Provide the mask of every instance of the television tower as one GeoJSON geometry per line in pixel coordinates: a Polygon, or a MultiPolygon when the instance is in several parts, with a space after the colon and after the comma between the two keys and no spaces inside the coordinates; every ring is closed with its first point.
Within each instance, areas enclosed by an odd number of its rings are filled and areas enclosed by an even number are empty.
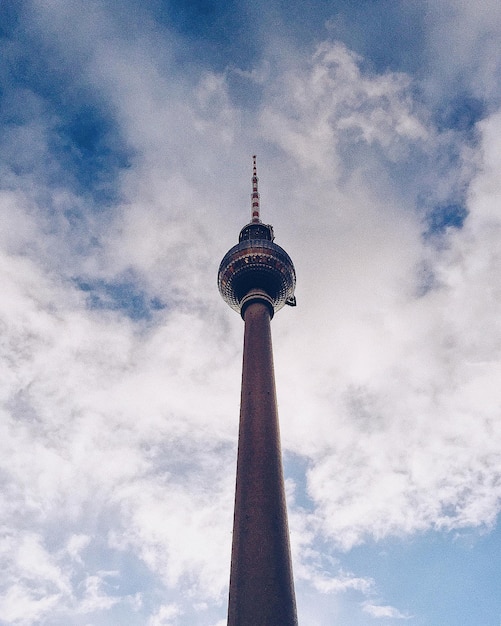
{"type": "Polygon", "coordinates": [[[277,404],[275,386],[270,322],[276,312],[285,305],[296,306],[294,294],[296,278],[293,264],[287,253],[274,242],[273,226],[261,223],[255,155],[253,161],[251,222],[241,229],[238,244],[229,250],[221,262],[218,275],[218,286],[221,295],[231,308],[240,313],[245,323],[240,418],[228,616],[228,626],[297,626],[297,621],[281,454],[277,404]]]}

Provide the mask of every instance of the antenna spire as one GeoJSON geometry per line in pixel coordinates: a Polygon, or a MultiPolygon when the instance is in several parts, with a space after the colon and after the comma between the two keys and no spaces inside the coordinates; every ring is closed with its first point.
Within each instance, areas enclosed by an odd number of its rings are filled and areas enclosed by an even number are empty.
{"type": "Polygon", "coordinates": [[[252,216],[251,223],[260,223],[260,210],[258,186],[258,182],[256,162],[256,154],[253,157],[253,165],[252,188],[252,192],[251,196],[252,204],[252,216]]]}

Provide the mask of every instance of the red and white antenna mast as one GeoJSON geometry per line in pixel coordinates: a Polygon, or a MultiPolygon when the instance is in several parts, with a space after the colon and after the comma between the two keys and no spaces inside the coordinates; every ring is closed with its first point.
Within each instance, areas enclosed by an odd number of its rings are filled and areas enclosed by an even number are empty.
{"type": "Polygon", "coordinates": [[[252,192],[251,196],[252,204],[252,216],[251,223],[260,223],[260,210],[258,186],[258,182],[256,162],[256,154],[253,157],[253,165],[252,188],[252,192]]]}

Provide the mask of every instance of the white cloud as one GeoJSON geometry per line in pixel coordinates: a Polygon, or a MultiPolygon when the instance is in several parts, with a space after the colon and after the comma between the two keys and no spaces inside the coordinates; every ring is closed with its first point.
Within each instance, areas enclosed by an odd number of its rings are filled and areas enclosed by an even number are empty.
{"type": "Polygon", "coordinates": [[[90,544],[91,538],[86,535],[80,534],[78,535],[72,535],[69,539],[67,543],[67,551],[71,558],[78,562],[79,564],[83,564],[82,557],[81,559],[80,553],[90,544]]]}
{"type": "Polygon", "coordinates": [[[176,605],[162,605],[159,609],[157,613],[148,620],[148,626],[168,626],[174,623],[171,620],[179,615],[180,611],[176,605]]]}
{"type": "MultiPolygon", "coordinates": [[[[498,192],[495,140],[499,120],[495,116],[482,124],[484,155],[483,167],[472,184],[468,202],[469,215],[463,229],[448,232],[445,247],[430,256],[437,286],[421,296],[413,288],[420,259],[430,255],[411,222],[379,223],[380,233],[368,232],[367,247],[345,252],[343,260],[327,249],[313,257],[318,268],[333,264],[333,276],[325,277],[319,299],[317,295],[322,279],[315,276],[313,263],[304,279],[314,284],[303,324],[322,326],[316,343],[311,344],[311,334],[294,323],[294,336],[283,362],[293,362],[293,354],[308,355],[313,368],[296,388],[293,405],[287,402],[287,413],[300,413],[293,426],[297,433],[296,452],[310,442],[312,462],[309,472],[309,495],[318,503],[325,530],[346,547],[361,540],[365,533],[380,537],[390,533],[405,533],[432,527],[446,528],[492,524],[498,512],[499,440],[498,422],[500,353],[497,260],[499,255],[498,220],[495,209],[498,192]],[[322,299],[331,306],[322,312],[322,299]],[[330,281],[333,293],[325,296],[330,281]]],[[[289,379],[304,371],[299,362],[283,376],[289,379]]],[[[339,235],[332,229],[332,247],[337,248],[339,235]]],[[[367,224],[368,207],[360,231],[367,224]]]]}
{"type": "Polygon", "coordinates": [[[391,606],[385,605],[377,605],[367,602],[363,604],[363,610],[370,615],[375,618],[381,618],[406,619],[410,619],[412,616],[406,614],[401,612],[397,609],[391,606]]]}
{"type": "Polygon", "coordinates": [[[93,613],[97,611],[107,611],[122,599],[118,597],[112,597],[106,593],[106,588],[109,583],[108,579],[112,578],[118,574],[117,572],[110,572],[102,571],[95,575],[87,576],[83,583],[84,592],[83,599],[78,608],[78,612],[85,613],[93,613]]]}
{"type": "Polygon", "coordinates": [[[313,168],[325,178],[332,179],[341,175],[343,149],[340,145],[347,137],[353,146],[363,141],[369,145],[378,144],[383,147],[387,156],[392,159],[403,158],[409,148],[406,142],[429,139],[429,131],[413,110],[415,106],[410,95],[410,80],[405,74],[391,73],[384,75],[363,74],[359,67],[360,58],[340,43],[325,42],[319,45],[309,62],[290,67],[270,91],[271,98],[263,108],[261,132],[299,162],[310,176],[309,168],[313,168]]]}
{"type": "Polygon", "coordinates": [[[43,545],[44,538],[39,534],[31,532],[19,532],[13,528],[9,530],[4,527],[3,537],[0,547],[0,558],[2,562],[3,579],[0,600],[0,613],[7,623],[24,624],[29,624],[42,619],[66,596],[71,593],[71,583],[67,572],[62,569],[54,556],[43,545]]]}
{"type": "Polygon", "coordinates": [[[452,2],[448,0],[441,0],[437,2],[426,2],[426,25],[428,61],[434,79],[429,81],[429,86],[440,92],[443,98],[448,91],[456,89],[458,84],[465,90],[469,90],[477,97],[489,100],[492,104],[497,101],[500,87],[499,78],[499,69],[497,61],[500,53],[498,32],[501,25],[501,12],[499,4],[493,0],[485,0],[475,6],[463,0],[452,2]]]}
{"type": "Polygon", "coordinates": [[[21,584],[15,584],[9,587],[2,598],[0,606],[3,618],[7,624],[18,624],[22,626],[32,624],[38,622],[46,616],[52,610],[57,608],[57,604],[61,597],[57,594],[47,594],[43,592],[29,590],[21,584]]]}

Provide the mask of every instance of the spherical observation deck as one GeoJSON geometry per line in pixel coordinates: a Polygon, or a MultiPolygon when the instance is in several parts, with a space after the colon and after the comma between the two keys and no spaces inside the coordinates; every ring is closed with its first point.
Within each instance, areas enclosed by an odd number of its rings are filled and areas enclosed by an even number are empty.
{"type": "Polygon", "coordinates": [[[282,308],[286,304],[294,306],[295,302],[294,292],[296,281],[295,269],[289,256],[281,247],[273,243],[273,227],[260,223],[247,224],[240,233],[239,243],[228,251],[221,262],[218,275],[218,286],[221,295],[228,305],[236,311],[242,313],[241,308],[242,302],[247,294],[254,290],[264,291],[268,297],[274,313],[282,308]]]}

